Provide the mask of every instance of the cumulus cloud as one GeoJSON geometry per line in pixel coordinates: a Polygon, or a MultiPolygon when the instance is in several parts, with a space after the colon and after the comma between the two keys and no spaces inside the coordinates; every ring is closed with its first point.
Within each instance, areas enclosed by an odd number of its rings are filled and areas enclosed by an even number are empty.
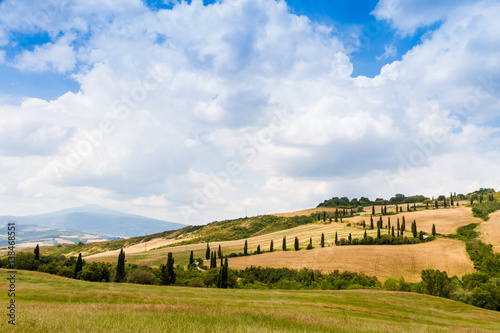
{"type": "MultiPolygon", "coordinates": [[[[497,18],[500,8],[496,3],[426,4],[435,9],[429,17],[426,8],[415,2],[381,1],[374,12],[378,19],[388,19],[404,34],[441,19],[444,23],[398,61],[385,66],[376,78],[351,77],[353,67],[349,55],[334,29],[290,13],[285,1],[261,0],[231,0],[204,7],[201,1],[179,3],[171,10],[150,11],[142,2],[130,0],[118,3],[69,2],[38,23],[24,22],[31,29],[49,32],[53,41],[16,55],[15,65],[27,71],[71,72],[80,85],[78,93],[69,92],[52,101],[26,98],[20,106],[0,105],[0,176],[6,180],[0,198],[4,202],[12,202],[12,214],[30,208],[30,213],[94,202],[114,208],[187,223],[204,223],[218,219],[242,216],[246,206],[249,212],[269,213],[310,207],[333,195],[387,197],[397,192],[434,195],[454,189],[466,191],[477,185],[495,186],[500,180],[483,162],[498,163],[498,127],[487,125],[498,113],[500,61],[497,18]],[[471,174],[490,174],[490,178],[474,180],[471,174]],[[404,20],[413,10],[416,16],[411,20],[404,20]]],[[[2,19],[2,30],[8,31],[20,17],[19,8],[2,19]]],[[[0,4],[4,9],[13,3],[5,1],[0,4]]],[[[395,52],[388,45],[386,57],[395,52]]]]}

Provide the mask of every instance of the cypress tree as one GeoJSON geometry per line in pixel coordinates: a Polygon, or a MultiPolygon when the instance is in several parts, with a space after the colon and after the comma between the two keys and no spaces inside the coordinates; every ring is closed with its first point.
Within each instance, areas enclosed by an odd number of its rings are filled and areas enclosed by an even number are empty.
{"type": "Polygon", "coordinates": [[[330,212],[329,214],[329,222],[331,225],[332,221],[332,217],[330,212]]]}
{"type": "Polygon", "coordinates": [[[397,222],[397,235],[400,236],[400,222],[398,217],[397,222]]]}
{"type": "Polygon", "coordinates": [[[160,266],[161,274],[160,280],[162,285],[171,285],[175,283],[176,275],[175,277],[174,266],[174,260],[173,256],[171,252],[169,252],[168,255],[167,260],[167,264],[165,265],[161,264],[163,265],[160,266]]]}
{"type": "Polygon", "coordinates": [[[324,248],[324,241],[325,241],[324,237],[324,233],[322,233],[321,238],[320,244],[322,248],[323,246],[324,248]]]}
{"type": "Polygon", "coordinates": [[[39,260],[40,258],[40,252],[39,245],[37,244],[34,250],[34,254],[35,256],[34,260],[39,260]]]}
{"type": "Polygon", "coordinates": [[[395,236],[394,227],[393,225],[392,227],[392,236],[394,237],[395,236]]]}
{"type": "Polygon", "coordinates": [[[307,247],[305,248],[308,250],[313,249],[312,238],[313,237],[310,237],[310,241],[307,247]]]}
{"type": "Polygon", "coordinates": [[[447,206],[446,199],[446,197],[443,202],[443,207],[445,208],[447,206]]]}
{"type": "Polygon", "coordinates": [[[348,240],[351,245],[352,239],[351,232],[350,234],[349,232],[348,240]]]}
{"type": "Polygon", "coordinates": [[[247,256],[248,254],[248,245],[247,240],[245,240],[244,249],[244,256],[247,256]]]}
{"type": "Polygon", "coordinates": [[[218,257],[219,259],[223,259],[221,247],[220,243],[218,249],[218,257]]]}
{"type": "Polygon", "coordinates": [[[335,236],[335,243],[337,246],[338,240],[338,236],[336,231],[335,236]]]}
{"type": "Polygon", "coordinates": [[[407,210],[409,213],[410,210],[409,203],[407,203],[407,210]]]}
{"type": "Polygon", "coordinates": [[[363,230],[364,229],[366,228],[365,220],[363,220],[362,223],[363,230]]]}
{"type": "Polygon", "coordinates": [[[371,216],[370,219],[370,229],[373,230],[374,229],[373,216],[371,216]]]}
{"type": "Polygon", "coordinates": [[[83,262],[82,257],[80,252],[76,263],[74,272],[73,277],[75,279],[79,278],[78,277],[78,273],[82,271],[83,269],[83,262]]]}
{"type": "Polygon", "coordinates": [[[432,235],[435,236],[436,235],[436,231],[435,224],[433,224],[432,227],[432,235]]]}
{"type": "Polygon", "coordinates": [[[256,250],[257,254],[260,254],[261,250],[260,247],[260,243],[257,247],[257,252],[256,250]]]}
{"type": "Polygon", "coordinates": [[[326,222],[326,213],[324,210],[323,215],[323,222],[326,222]]]}
{"type": "Polygon", "coordinates": [[[273,252],[273,240],[271,240],[270,243],[270,252],[273,252]]]}
{"type": "Polygon", "coordinates": [[[395,207],[395,212],[398,213],[399,209],[398,208],[398,204],[396,204],[395,207]]]}
{"type": "Polygon", "coordinates": [[[367,233],[365,229],[363,238],[366,239],[367,237],[367,233]]]}
{"type": "Polygon", "coordinates": [[[123,248],[122,247],[118,257],[117,265],[117,269],[114,282],[123,282],[125,279],[125,254],[123,250],[123,248]]]}
{"type": "Polygon", "coordinates": [[[413,226],[413,237],[415,237],[416,239],[417,235],[417,229],[416,222],[414,219],[413,226]]]}
{"type": "Polygon", "coordinates": [[[375,215],[375,208],[373,204],[372,209],[372,215],[375,215]]]}
{"type": "Polygon", "coordinates": [[[454,202],[452,193],[450,191],[450,206],[454,206],[454,202]]]}
{"type": "Polygon", "coordinates": [[[379,228],[383,228],[383,220],[381,215],[380,217],[379,224],[379,228]]]}
{"type": "Polygon", "coordinates": [[[283,237],[282,246],[282,250],[284,251],[288,250],[286,248],[286,236],[283,237]]]}
{"type": "Polygon", "coordinates": [[[228,272],[228,259],[226,255],[224,263],[221,262],[221,266],[219,272],[219,274],[217,280],[217,288],[227,288],[228,272]]]}
{"type": "Polygon", "coordinates": [[[193,250],[191,250],[190,255],[188,267],[193,266],[194,262],[194,255],[193,250]]]}
{"type": "Polygon", "coordinates": [[[334,221],[337,222],[338,222],[338,208],[336,208],[334,216],[334,221]]]}
{"type": "Polygon", "coordinates": [[[405,218],[403,215],[402,219],[402,223],[401,230],[402,234],[406,229],[405,222],[405,218]]]}
{"type": "Polygon", "coordinates": [[[390,229],[391,228],[390,217],[388,217],[388,229],[390,229]]]}
{"type": "Polygon", "coordinates": [[[206,260],[209,260],[210,258],[211,251],[210,250],[209,243],[207,242],[206,256],[206,260]]]}
{"type": "Polygon", "coordinates": [[[439,205],[437,200],[435,200],[435,209],[438,209],[439,205]]]}
{"type": "Polygon", "coordinates": [[[413,206],[414,211],[418,210],[416,208],[416,203],[414,203],[413,206]]]}
{"type": "Polygon", "coordinates": [[[294,243],[294,247],[295,251],[298,251],[299,249],[299,241],[297,237],[295,237],[294,243]]]}
{"type": "Polygon", "coordinates": [[[381,235],[380,228],[377,228],[377,239],[380,239],[381,237],[381,235]]]}

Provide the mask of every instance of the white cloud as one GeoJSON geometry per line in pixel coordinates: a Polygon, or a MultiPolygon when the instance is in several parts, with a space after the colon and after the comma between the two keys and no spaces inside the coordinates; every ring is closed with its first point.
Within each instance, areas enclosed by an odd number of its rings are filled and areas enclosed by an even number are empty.
{"type": "MultiPolygon", "coordinates": [[[[498,160],[497,129],[483,126],[498,115],[500,68],[498,5],[487,2],[472,6],[437,7],[436,14],[427,20],[419,10],[413,23],[401,23],[412,7],[395,1],[400,11],[389,18],[405,34],[446,14],[446,21],[421,44],[404,55],[402,60],[385,66],[376,78],[350,78],[353,66],[334,30],[289,13],[285,3],[268,0],[233,0],[205,7],[199,2],[178,4],[173,10],[150,11],[139,1],[122,2],[116,10],[107,1],[101,9],[97,2],[72,2],[62,9],[69,17],[45,21],[31,28],[49,31],[55,40],[16,57],[16,65],[27,70],[74,71],[81,88],[78,93],[68,93],[51,102],[27,97],[20,106],[0,105],[0,175],[5,181],[0,199],[9,205],[12,214],[31,213],[95,202],[114,208],[181,222],[198,223],[244,215],[244,207],[255,214],[307,208],[335,195],[388,197],[396,193],[436,195],[454,189],[466,191],[488,179],[475,180],[471,175],[487,175],[498,160]],[[430,178],[440,185],[429,184],[430,178]]],[[[16,22],[20,14],[14,11],[3,22],[16,22]]],[[[392,4],[382,0],[377,8],[379,18],[382,9],[392,4]]],[[[500,180],[491,175],[489,187],[498,185],[500,180]]],[[[386,57],[395,51],[387,46],[386,57]]]]}
{"type": "Polygon", "coordinates": [[[14,63],[15,67],[24,70],[39,72],[47,71],[51,70],[60,73],[65,73],[69,71],[72,71],[76,63],[76,56],[72,46],[67,44],[66,38],[61,38],[55,43],[47,43],[41,46],[36,46],[33,51],[24,51],[14,59],[14,63]]]}
{"type": "Polygon", "coordinates": [[[419,28],[430,25],[441,20],[446,20],[450,12],[452,12],[457,8],[469,5],[477,5],[478,1],[472,0],[443,0],[439,1],[425,0],[380,0],[372,14],[379,20],[389,20],[395,28],[399,30],[403,35],[412,34],[419,28]]]}
{"type": "Polygon", "coordinates": [[[393,57],[397,55],[397,48],[392,44],[384,46],[384,53],[381,55],[376,57],[377,60],[381,60],[393,57]]]}

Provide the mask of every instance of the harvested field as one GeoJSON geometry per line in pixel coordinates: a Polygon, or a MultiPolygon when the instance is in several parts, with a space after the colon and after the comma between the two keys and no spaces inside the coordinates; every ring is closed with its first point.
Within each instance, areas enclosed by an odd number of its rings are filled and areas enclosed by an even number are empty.
{"type": "Polygon", "coordinates": [[[454,275],[461,276],[474,271],[473,265],[466,252],[464,242],[450,239],[439,239],[432,242],[420,244],[410,245],[337,246],[318,248],[311,250],[291,251],[275,253],[269,253],[253,256],[233,258],[229,258],[229,267],[237,269],[242,269],[252,266],[257,266],[278,268],[283,267],[297,269],[306,268],[317,269],[326,273],[331,272],[337,269],[341,271],[352,271],[378,277],[382,281],[390,277],[395,278],[404,277],[406,281],[415,282],[420,281],[420,272],[424,269],[437,269],[446,271],[450,276],[454,275]]]}
{"type": "Polygon", "coordinates": [[[477,230],[480,232],[480,237],[485,243],[492,244],[494,252],[500,253],[500,210],[491,214],[489,221],[483,221],[479,226],[477,230]]]}

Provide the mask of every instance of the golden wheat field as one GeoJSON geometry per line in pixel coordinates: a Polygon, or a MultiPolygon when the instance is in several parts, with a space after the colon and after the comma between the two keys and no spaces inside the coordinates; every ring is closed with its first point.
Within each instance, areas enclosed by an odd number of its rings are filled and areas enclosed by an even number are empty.
{"type": "MultiPolygon", "coordinates": [[[[450,275],[461,276],[474,271],[473,266],[465,250],[465,244],[460,241],[442,238],[428,243],[411,245],[333,246],[335,233],[341,238],[347,238],[350,233],[353,238],[361,238],[365,231],[354,223],[364,220],[369,226],[369,216],[344,219],[342,223],[328,223],[319,222],[245,239],[210,243],[211,250],[217,250],[219,244],[225,255],[243,252],[244,242],[248,241],[248,253],[252,254],[260,244],[261,251],[269,252],[271,239],[274,244],[274,252],[229,259],[230,267],[240,269],[251,266],[301,268],[307,267],[327,272],[337,269],[341,271],[352,271],[376,276],[382,281],[389,277],[397,278],[403,277],[408,281],[419,281],[421,270],[430,268],[444,270],[450,275]],[[293,244],[295,236],[299,239],[300,251],[293,251],[293,244]],[[287,252],[282,252],[282,242],[284,236],[287,240],[287,252]],[[321,233],[325,235],[325,248],[320,248],[321,233]],[[311,238],[315,249],[305,250],[311,238]]],[[[187,265],[191,250],[196,258],[205,258],[207,243],[174,246],[179,240],[156,239],[124,249],[128,263],[157,267],[166,261],[167,252],[172,252],[177,264],[187,265]]],[[[402,213],[383,217],[384,227],[390,217],[392,225],[404,216],[408,229],[411,221],[416,220],[418,229],[431,232],[432,224],[436,225],[438,233],[449,234],[454,233],[458,227],[482,220],[473,217],[470,208],[464,206],[437,210],[433,209],[402,213]]],[[[106,261],[116,263],[119,251],[111,251],[84,257],[88,261],[106,261]]],[[[289,214],[308,214],[317,210],[313,209],[289,214]]],[[[367,235],[376,236],[376,230],[367,230],[367,235]]],[[[382,232],[388,232],[385,228],[382,232]]]]}
{"type": "Polygon", "coordinates": [[[395,278],[404,277],[406,281],[415,282],[420,281],[420,274],[422,269],[437,269],[446,271],[450,276],[454,275],[461,276],[474,271],[473,264],[466,253],[464,243],[456,240],[448,239],[439,239],[433,242],[411,245],[370,245],[318,247],[312,250],[290,251],[275,253],[266,253],[254,256],[233,258],[229,258],[229,266],[236,269],[242,269],[252,266],[257,266],[277,268],[284,267],[296,269],[307,268],[319,270],[326,273],[336,270],[363,273],[371,276],[375,276],[382,281],[390,277],[395,278]]]}
{"type": "Polygon", "coordinates": [[[483,221],[478,228],[478,230],[480,233],[480,237],[485,243],[492,244],[494,252],[500,253],[500,211],[491,214],[489,221],[483,221]]]}

